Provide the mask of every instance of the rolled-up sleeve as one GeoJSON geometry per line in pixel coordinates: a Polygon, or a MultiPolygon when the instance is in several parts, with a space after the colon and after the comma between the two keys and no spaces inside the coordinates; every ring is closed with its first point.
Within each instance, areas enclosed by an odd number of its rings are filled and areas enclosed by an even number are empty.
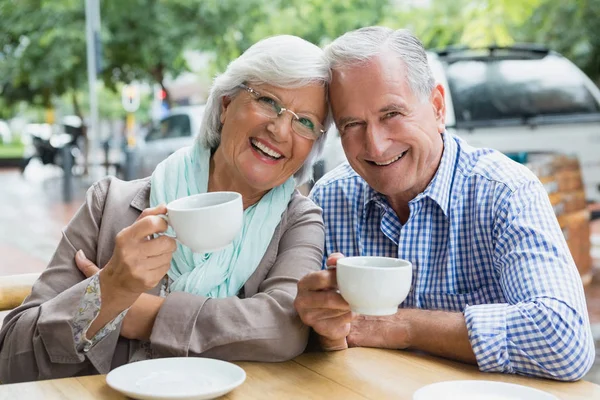
{"type": "Polygon", "coordinates": [[[213,299],[181,292],[175,292],[168,295],[157,316],[150,339],[155,354],[162,357],[199,355],[228,360],[281,361],[291,359],[304,351],[308,338],[308,328],[302,323],[293,306],[298,280],[307,273],[320,269],[323,255],[324,231],[320,209],[311,202],[306,201],[310,206],[299,208],[290,216],[287,228],[281,235],[276,256],[272,266],[259,287],[258,293],[248,298],[231,297],[220,299],[213,299]]]}
{"type": "Polygon", "coordinates": [[[581,379],[590,368],[596,356],[588,318],[582,283],[545,191],[540,183],[534,181],[526,184],[499,200],[495,232],[494,266],[499,271],[502,289],[508,303],[467,306],[464,312],[470,340],[481,371],[517,373],[568,381],[581,379]]]}
{"type": "Polygon", "coordinates": [[[7,383],[74,376],[83,373],[108,372],[113,352],[119,337],[119,328],[105,336],[86,352],[79,351],[75,342],[75,319],[91,279],[86,279],[76,266],[74,260],[76,251],[82,249],[90,259],[95,260],[99,227],[107,182],[102,182],[92,186],[88,191],[85,203],[78,211],[64,231],[62,238],[48,267],[34,284],[31,294],[23,304],[8,314],[0,334],[0,381],[7,383]]]}

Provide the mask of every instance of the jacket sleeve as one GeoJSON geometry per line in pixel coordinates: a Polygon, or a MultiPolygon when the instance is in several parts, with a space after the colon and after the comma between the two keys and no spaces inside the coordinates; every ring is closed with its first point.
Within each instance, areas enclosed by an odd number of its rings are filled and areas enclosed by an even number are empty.
{"type": "Polygon", "coordinates": [[[301,321],[294,308],[293,302],[297,292],[297,281],[306,274],[320,269],[323,251],[324,231],[320,209],[305,198],[300,207],[290,214],[287,228],[281,235],[276,255],[272,266],[259,287],[258,293],[248,298],[231,297],[222,299],[213,299],[181,292],[175,292],[168,295],[158,315],[150,338],[155,354],[162,357],[187,356],[202,356],[228,360],[277,361],[288,360],[303,352],[307,344],[309,330],[301,321]]]}
{"type": "Polygon", "coordinates": [[[595,357],[594,346],[589,323],[582,283],[545,191],[541,184],[537,181],[526,184],[500,199],[495,227],[494,265],[500,272],[500,281],[507,303],[468,306],[464,311],[470,339],[479,367],[483,371],[516,373],[568,381],[580,379],[590,369],[595,357]]]}
{"type": "Polygon", "coordinates": [[[74,338],[74,321],[79,307],[92,278],[86,279],[76,266],[74,260],[76,251],[82,248],[90,260],[95,260],[100,222],[108,185],[108,181],[104,180],[92,186],[87,192],[86,201],[63,231],[62,238],[49,265],[33,286],[31,295],[25,300],[23,304],[8,314],[0,334],[0,381],[7,383],[67,377],[98,372],[104,373],[109,370],[112,357],[118,339],[120,328],[107,335],[86,352],[77,350],[74,338]]]}

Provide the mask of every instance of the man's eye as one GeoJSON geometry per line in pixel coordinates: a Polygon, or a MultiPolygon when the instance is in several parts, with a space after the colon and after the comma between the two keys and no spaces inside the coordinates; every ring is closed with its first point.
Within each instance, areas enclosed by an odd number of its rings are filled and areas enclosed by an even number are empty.
{"type": "Polygon", "coordinates": [[[359,127],[362,124],[359,122],[350,122],[344,125],[342,130],[344,131],[348,131],[347,130],[359,127]]]}
{"type": "Polygon", "coordinates": [[[393,112],[389,112],[384,115],[384,119],[387,119],[392,118],[396,116],[401,115],[400,113],[396,111],[391,111],[393,112]]]}

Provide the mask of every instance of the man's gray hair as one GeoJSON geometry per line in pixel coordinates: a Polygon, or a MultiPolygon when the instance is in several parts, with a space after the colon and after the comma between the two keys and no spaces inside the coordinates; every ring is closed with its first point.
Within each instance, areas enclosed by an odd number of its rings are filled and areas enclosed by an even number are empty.
{"type": "Polygon", "coordinates": [[[435,81],[427,60],[427,54],[420,40],[409,31],[404,29],[394,30],[386,27],[374,26],[357,29],[347,33],[335,40],[324,49],[326,57],[332,70],[359,65],[367,62],[387,51],[391,51],[403,61],[407,70],[407,78],[412,91],[422,102],[428,99],[435,86],[435,81]]]}
{"type": "MultiPolygon", "coordinates": [[[[261,40],[250,47],[240,56],[229,64],[224,73],[215,78],[208,97],[198,137],[208,147],[214,151],[220,144],[222,126],[220,121],[221,109],[221,99],[226,96],[235,97],[240,91],[239,85],[248,82],[259,84],[267,84],[290,89],[303,87],[309,85],[320,84],[324,86],[326,95],[328,85],[331,80],[331,73],[322,49],[315,45],[299,37],[288,35],[280,35],[261,40]]],[[[310,153],[302,167],[294,174],[297,184],[301,184],[312,178],[313,164],[319,159],[325,143],[326,135],[324,134],[316,140],[310,153]]],[[[323,125],[326,132],[330,126],[332,120],[330,108],[323,125]]]]}

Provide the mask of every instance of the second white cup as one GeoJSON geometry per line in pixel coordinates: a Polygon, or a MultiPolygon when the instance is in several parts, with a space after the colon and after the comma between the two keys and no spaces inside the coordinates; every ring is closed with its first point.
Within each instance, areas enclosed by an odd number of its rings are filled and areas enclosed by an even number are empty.
{"type": "Polygon", "coordinates": [[[342,296],[349,304],[353,312],[361,314],[378,316],[395,314],[399,306],[406,298],[410,290],[412,278],[412,263],[402,259],[383,257],[373,257],[361,256],[341,258],[337,262],[336,272],[338,288],[342,296]]]}

